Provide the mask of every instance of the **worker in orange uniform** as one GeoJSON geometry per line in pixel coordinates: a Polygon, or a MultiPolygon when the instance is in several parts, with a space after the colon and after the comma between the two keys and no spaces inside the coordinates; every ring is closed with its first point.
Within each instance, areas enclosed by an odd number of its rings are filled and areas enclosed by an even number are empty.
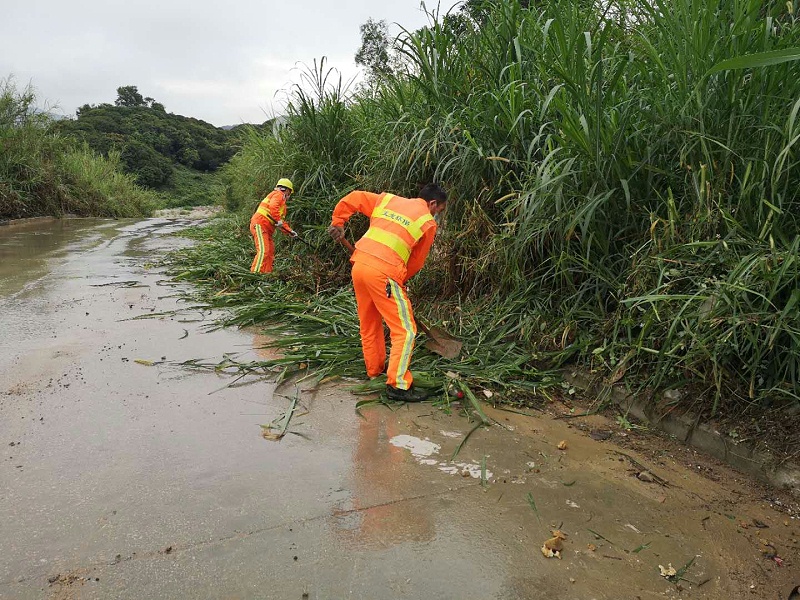
{"type": "Polygon", "coordinates": [[[344,239],[344,225],[354,213],[359,212],[370,217],[370,228],[357,243],[351,258],[352,276],[357,304],[363,353],[368,376],[375,377],[384,372],[386,357],[383,320],[390,329],[391,347],[387,372],[387,397],[393,400],[412,402],[424,400],[429,394],[424,390],[413,387],[413,377],[409,369],[416,332],[416,325],[405,285],[423,266],[433,242],[437,228],[434,217],[446,208],[447,196],[444,190],[436,184],[428,184],[421,189],[419,197],[410,199],[390,194],[377,194],[364,191],[353,191],[339,201],[334,210],[329,233],[336,241],[344,239]]]}
{"type": "Polygon", "coordinates": [[[256,253],[250,269],[251,272],[269,273],[273,271],[274,251],[273,236],[276,228],[280,229],[283,233],[292,237],[299,236],[284,220],[286,213],[286,202],[293,192],[293,184],[288,178],[280,178],[275,187],[262,201],[250,221],[250,230],[254,240],[256,253]]]}

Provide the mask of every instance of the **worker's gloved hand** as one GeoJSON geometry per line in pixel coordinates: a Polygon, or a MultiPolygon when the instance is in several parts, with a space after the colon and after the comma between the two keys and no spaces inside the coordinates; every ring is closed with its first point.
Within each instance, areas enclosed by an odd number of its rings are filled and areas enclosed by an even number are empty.
{"type": "Polygon", "coordinates": [[[276,227],[281,228],[282,228],[284,223],[283,220],[278,220],[276,223],[276,227]]]}
{"type": "Polygon", "coordinates": [[[334,225],[328,227],[327,231],[334,241],[338,241],[344,237],[344,227],[338,226],[332,226],[334,225]]]}
{"type": "Polygon", "coordinates": [[[289,236],[293,238],[297,238],[298,237],[298,233],[296,231],[292,230],[291,229],[288,233],[289,236]]]}

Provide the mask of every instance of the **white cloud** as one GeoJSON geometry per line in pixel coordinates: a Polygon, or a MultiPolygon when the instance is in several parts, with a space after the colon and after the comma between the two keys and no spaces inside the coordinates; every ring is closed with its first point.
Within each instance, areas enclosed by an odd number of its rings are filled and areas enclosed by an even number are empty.
{"type": "Polygon", "coordinates": [[[79,105],[113,102],[119,86],[136,85],[141,93],[163,103],[170,112],[203,119],[217,125],[263,121],[283,105],[282,90],[299,81],[299,70],[326,55],[328,66],[337,68],[346,82],[359,72],[353,58],[360,44],[359,26],[370,17],[400,24],[412,31],[428,22],[417,0],[351,0],[346,4],[317,0],[278,1],[234,0],[224,3],[199,0],[140,0],[134,3],[118,0],[79,0],[67,3],[60,0],[5,0],[0,25],[0,79],[13,74],[20,86],[31,82],[37,91],[40,103],[58,104],[63,113],[72,114],[79,105]]]}

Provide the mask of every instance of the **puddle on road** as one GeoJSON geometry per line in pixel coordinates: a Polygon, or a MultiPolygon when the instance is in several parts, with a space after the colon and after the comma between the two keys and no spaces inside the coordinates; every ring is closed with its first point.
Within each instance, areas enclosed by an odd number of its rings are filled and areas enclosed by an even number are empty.
{"type": "Polygon", "coordinates": [[[114,228],[120,223],[107,219],[89,219],[67,218],[60,219],[40,218],[13,222],[0,226],[0,298],[20,292],[28,285],[49,273],[51,262],[78,248],[88,240],[98,240],[107,235],[114,235],[114,228]]]}
{"type": "MultiPolygon", "coordinates": [[[[115,243],[126,250],[126,258],[118,256],[119,260],[129,260],[149,255],[156,246],[159,252],[164,252],[164,236],[198,223],[196,219],[185,218],[179,219],[156,218],[144,220],[63,217],[59,219],[47,218],[27,219],[0,225],[0,299],[12,297],[35,287],[42,277],[62,276],[59,266],[68,256],[92,249],[102,252],[115,243]],[[132,239],[139,242],[131,244],[132,239]]],[[[174,239],[173,247],[184,245],[183,241],[174,239]]],[[[69,276],[82,276],[74,267],[69,276]]]]}

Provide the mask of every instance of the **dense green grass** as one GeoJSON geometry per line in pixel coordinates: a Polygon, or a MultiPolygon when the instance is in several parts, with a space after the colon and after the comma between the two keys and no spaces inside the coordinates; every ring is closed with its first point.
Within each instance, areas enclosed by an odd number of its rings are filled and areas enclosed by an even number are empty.
{"type": "Polygon", "coordinates": [[[223,205],[225,197],[225,185],[220,172],[204,173],[178,164],[174,166],[172,182],[168,191],[159,192],[159,208],[166,208],[218,205],[223,205]]]}
{"type": "Polygon", "coordinates": [[[145,216],[155,207],[156,195],[135,185],[133,178],[122,173],[118,153],[112,153],[106,158],[99,157],[85,147],[50,131],[47,117],[34,111],[35,96],[30,88],[18,92],[11,79],[0,81],[0,220],[48,215],[57,216],[68,214],[122,217],[145,216]]]}
{"type": "Polygon", "coordinates": [[[320,250],[292,249],[306,268],[297,271],[316,293],[335,290],[347,281],[339,257],[324,241],[324,229],[336,200],[354,188],[413,195],[427,180],[443,181],[453,196],[434,254],[416,284],[418,304],[437,307],[457,333],[481,341],[486,357],[491,356],[487,342],[514,342],[530,365],[581,362],[611,382],[655,390],[688,386],[693,407],[712,415],[799,404],[800,354],[798,251],[800,103],[798,2],[688,0],[598,5],[550,0],[527,9],[514,2],[484,2],[470,19],[461,14],[399,39],[406,70],[359,91],[348,90],[323,62],[310,68],[305,82],[294,90],[286,126],[267,136],[253,132],[226,169],[228,206],[248,212],[281,175],[291,177],[299,189],[289,206],[290,221],[320,250]],[[516,324],[499,337],[487,332],[507,320],[516,324]],[[322,261],[331,268],[315,276],[313,266],[322,261]]]}
{"type": "MultiPolygon", "coordinates": [[[[300,243],[281,236],[276,239],[276,272],[267,276],[249,273],[253,242],[245,226],[249,215],[243,214],[214,220],[210,226],[192,231],[190,235],[201,243],[176,252],[168,260],[173,277],[199,285],[198,300],[226,311],[222,324],[243,326],[260,325],[266,328],[282,351],[282,358],[238,365],[232,357],[225,360],[226,366],[238,366],[242,371],[270,369],[281,378],[291,375],[305,375],[318,381],[328,376],[365,377],[354,297],[349,286],[340,286],[348,277],[347,254],[322,233],[307,237],[318,250],[312,255],[302,253],[300,243]]],[[[445,321],[455,334],[466,334],[463,355],[452,361],[430,353],[421,344],[415,352],[411,369],[426,386],[437,389],[443,402],[450,402],[445,392],[448,382],[457,379],[495,391],[494,399],[510,404],[522,404],[558,385],[560,378],[553,372],[539,368],[516,338],[530,326],[530,319],[520,301],[512,300],[495,309],[498,318],[486,319],[486,305],[465,308],[458,319],[445,321]]],[[[418,301],[415,311],[429,319],[441,320],[442,313],[434,306],[418,301]]],[[[412,297],[422,299],[424,295],[418,284],[412,289],[412,297]]]]}

